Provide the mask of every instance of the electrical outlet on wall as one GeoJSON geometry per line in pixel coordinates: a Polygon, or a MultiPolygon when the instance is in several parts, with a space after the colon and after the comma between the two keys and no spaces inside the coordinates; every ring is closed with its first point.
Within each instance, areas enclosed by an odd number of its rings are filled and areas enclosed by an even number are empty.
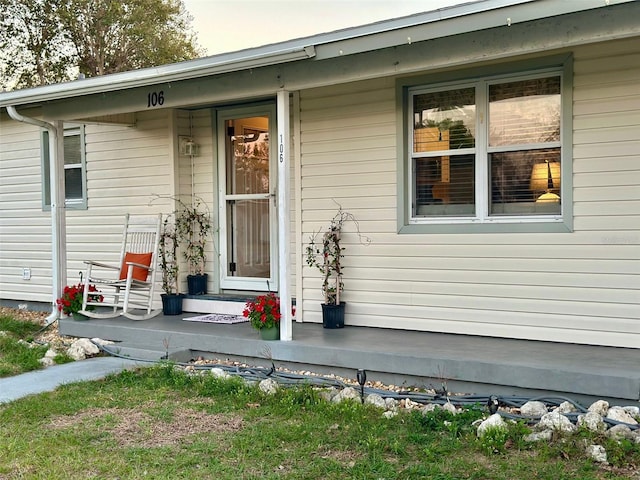
{"type": "Polygon", "coordinates": [[[22,279],[25,280],[30,280],[31,278],[31,269],[27,267],[24,267],[22,273],[22,279]]]}

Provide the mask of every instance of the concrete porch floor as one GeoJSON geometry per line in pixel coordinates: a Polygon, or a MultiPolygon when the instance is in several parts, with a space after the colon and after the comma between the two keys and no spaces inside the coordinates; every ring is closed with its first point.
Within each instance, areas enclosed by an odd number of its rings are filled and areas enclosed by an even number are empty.
{"type": "Polygon", "coordinates": [[[172,360],[183,362],[201,355],[207,358],[230,358],[256,365],[270,365],[269,354],[277,366],[355,378],[357,369],[366,369],[368,379],[401,386],[415,386],[440,389],[443,381],[450,392],[482,394],[538,396],[561,395],[588,406],[594,399],[606,399],[616,404],[637,405],[640,400],[640,349],[632,349],[569,344],[350,326],[336,330],[323,329],[321,325],[309,323],[293,323],[293,341],[263,341],[247,322],[231,325],[188,322],[181,319],[196,314],[186,313],[178,316],[160,316],[143,322],[121,318],[81,321],[66,319],[60,320],[60,334],[71,336],[108,339],[117,342],[114,348],[119,354],[136,359],[159,360],[166,352],[166,344],[172,360]]]}

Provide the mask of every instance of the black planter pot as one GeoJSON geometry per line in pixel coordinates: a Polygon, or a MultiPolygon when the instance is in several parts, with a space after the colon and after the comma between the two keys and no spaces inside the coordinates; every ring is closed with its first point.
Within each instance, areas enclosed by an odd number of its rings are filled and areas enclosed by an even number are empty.
{"type": "Polygon", "coordinates": [[[204,273],[206,274],[190,275],[187,276],[188,290],[188,295],[203,295],[207,293],[208,274],[204,273]]]}
{"type": "Polygon", "coordinates": [[[341,302],[340,304],[336,305],[330,305],[322,304],[323,323],[323,327],[329,329],[344,328],[345,302],[341,302]]]}
{"type": "Polygon", "coordinates": [[[162,301],[163,307],[163,315],[178,315],[182,314],[182,306],[184,294],[161,294],[162,301]]]}

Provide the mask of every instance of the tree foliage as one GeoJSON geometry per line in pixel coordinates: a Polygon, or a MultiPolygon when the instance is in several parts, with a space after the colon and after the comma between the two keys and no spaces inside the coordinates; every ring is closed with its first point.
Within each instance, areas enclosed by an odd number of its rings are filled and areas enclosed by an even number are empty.
{"type": "Polygon", "coordinates": [[[191,19],[180,0],[0,0],[0,83],[4,89],[30,87],[49,84],[73,79],[79,74],[90,77],[176,62],[198,57],[201,53],[197,45],[191,26],[191,19]]]}

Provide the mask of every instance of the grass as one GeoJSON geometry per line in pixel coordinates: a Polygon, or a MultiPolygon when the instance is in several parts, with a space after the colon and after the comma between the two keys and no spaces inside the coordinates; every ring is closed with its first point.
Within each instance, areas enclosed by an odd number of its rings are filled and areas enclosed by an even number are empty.
{"type": "Polygon", "coordinates": [[[36,323],[19,321],[7,316],[4,316],[0,318],[0,332],[4,332],[0,337],[0,378],[38,369],[41,365],[38,360],[43,357],[47,350],[47,346],[40,346],[29,342],[33,340],[33,336],[40,328],[36,323]]]}
{"type": "MultiPolygon", "coordinates": [[[[101,381],[66,385],[56,391],[26,398],[0,407],[0,479],[80,478],[309,479],[430,479],[437,480],[486,479],[612,480],[621,479],[640,480],[640,446],[627,441],[618,443],[585,431],[569,438],[560,437],[549,443],[530,445],[521,439],[530,430],[524,424],[513,424],[507,432],[497,432],[477,440],[472,422],[486,414],[483,407],[471,408],[456,416],[440,409],[423,416],[420,412],[404,413],[391,419],[383,419],[380,410],[357,403],[330,404],[320,399],[318,392],[306,385],[285,389],[270,397],[236,377],[225,381],[208,375],[191,376],[167,363],[153,368],[124,372],[101,381]],[[611,465],[602,467],[586,457],[583,441],[604,445],[611,465]]],[[[30,343],[40,328],[38,324],[0,315],[0,377],[41,368],[39,361],[47,347],[30,343]]]]}
{"type": "MultiPolygon", "coordinates": [[[[0,318],[0,378],[11,376],[43,368],[40,359],[43,358],[48,349],[47,346],[38,344],[34,342],[34,336],[40,331],[41,326],[34,322],[19,320],[3,314],[0,318]]],[[[65,355],[59,355],[54,358],[55,363],[64,363],[71,360],[65,355]]]]}
{"type": "Polygon", "coordinates": [[[633,479],[640,465],[640,447],[629,443],[616,445],[602,438],[590,438],[606,447],[613,465],[601,467],[585,456],[581,438],[593,435],[587,433],[541,445],[524,444],[521,436],[529,428],[515,423],[503,437],[479,440],[471,423],[486,413],[479,407],[455,416],[439,409],[425,416],[418,412],[406,413],[384,420],[379,409],[355,402],[333,404],[320,399],[318,391],[306,385],[281,390],[271,397],[237,377],[225,380],[208,375],[191,375],[169,364],[139,370],[123,372],[100,381],[64,385],[54,392],[33,396],[0,406],[0,479],[90,478],[149,479],[337,479],[526,480],[530,479],[569,480],[633,479]]]}

